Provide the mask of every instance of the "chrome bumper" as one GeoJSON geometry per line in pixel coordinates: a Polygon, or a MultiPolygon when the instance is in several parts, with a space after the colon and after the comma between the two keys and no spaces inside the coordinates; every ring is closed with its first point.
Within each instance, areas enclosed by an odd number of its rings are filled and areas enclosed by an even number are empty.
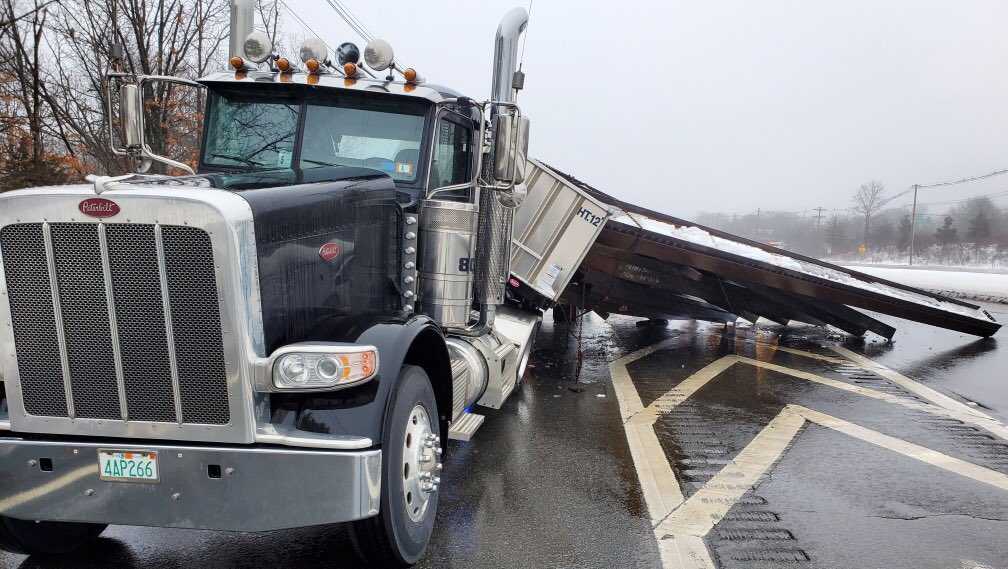
{"type": "Polygon", "coordinates": [[[81,443],[60,441],[34,441],[0,436],[0,514],[20,519],[108,523],[113,524],[239,531],[264,531],[363,519],[378,514],[381,476],[381,451],[339,452],[290,448],[183,446],[156,444],[81,443]],[[159,483],[133,483],[102,481],[98,476],[98,448],[158,451],[159,483]],[[51,463],[52,471],[41,470],[51,463]]]}

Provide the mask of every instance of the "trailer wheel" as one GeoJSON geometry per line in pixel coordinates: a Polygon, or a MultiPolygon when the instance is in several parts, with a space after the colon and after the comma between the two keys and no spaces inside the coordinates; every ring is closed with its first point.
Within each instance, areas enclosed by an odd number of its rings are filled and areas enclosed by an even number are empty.
{"type": "Polygon", "coordinates": [[[0,549],[13,553],[31,555],[35,554],[54,555],[68,553],[95,539],[103,532],[107,525],[101,524],[58,522],[43,521],[39,522],[23,520],[0,516],[0,549]]]}
{"type": "Polygon", "coordinates": [[[441,447],[436,399],[429,379],[425,371],[417,366],[405,365],[402,369],[383,431],[382,484],[379,516],[351,523],[350,534],[356,550],[367,561],[381,567],[409,567],[423,556],[433,530],[438,501],[441,465],[440,461],[441,447]]]}

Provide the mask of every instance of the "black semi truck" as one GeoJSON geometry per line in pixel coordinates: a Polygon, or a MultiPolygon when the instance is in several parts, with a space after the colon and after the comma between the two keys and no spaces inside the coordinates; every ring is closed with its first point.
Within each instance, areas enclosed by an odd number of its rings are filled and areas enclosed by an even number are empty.
{"type": "Polygon", "coordinates": [[[526,155],[529,125],[515,101],[525,79],[516,62],[518,42],[529,18],[522,8],[507,13],[497,29],[491,98],[480,102],[422,80],[415,70],[400,68],[387,41],[371,40],[362,52],[347,42],[331,56],[322,41],[305,41],[298,64],[276,54],[265,35],[252,29],[252,0],[233,0],[229,69],[194,82],[170,77],[134,76],[113,69],[107,74],[109,136],[114,152],[135,160],[139,174],[91,178],[89,184],[19,190],[0,196],[0,548],[23,553],[63,553],[99,535],[108,523],[253,532],[347,521],[358,550],[381,566],[409,566],[421,558],[433,530],[446,440],[469,440],[484,421],[474,407],[499,408],[520,384],[543,311],[557,304],[658,319],[693,318],[732,324],[738,317],[832,325],[855,335],[871,331],[891,338],[894,328],[847,306],[858,306],[986,337],[1000,326],[976,305],[897,285],[622,202],[526,155]],[[144,95],[156,81],[207,90],[197,169],[155,154],[144,140],[144,95]],[[190,172],[184,176],[144,175],[153,161],[190,172]]]}
{"type": "MultiPolygon", "coordinates": [[[[434,525],[445,440],[470,438],[482,422],[473,405],[500,407],[521,379],[541,313],[506,297],[513,208],[521,202],[528,124],[514,100],[522,78],[516,71],[517,42],[528,21],[524,9],[509,11],[497,31],[493,98],[481,103],[421,80],[412,69],[399,69],[388,43],[376,39],[361,52],[345,43],[335,64],[319,40],[304,43],[300,66],[275,55],[264,36],[251,28],[253,2],[233,1],[230,70],[201,79],[207,102],[198,169],[187,176],[136,175],[93,179],[91,184],[15,191],[0,197],[0,333],[3,411],[0,453],[0,548],[27,553],[62,553],[99,534],[107,523],[254,531],[350,521],[355,543],[368,558],[389,565],[410,565],[422,556],[434,525]]],[[[148,81],[192,82],[166,77],[135,77],[109,72],[110,122],[115,151],[135,158],[142,171],[153,161],[187,167],[152,153],[144,141],[143,96],[148,81]]]]}

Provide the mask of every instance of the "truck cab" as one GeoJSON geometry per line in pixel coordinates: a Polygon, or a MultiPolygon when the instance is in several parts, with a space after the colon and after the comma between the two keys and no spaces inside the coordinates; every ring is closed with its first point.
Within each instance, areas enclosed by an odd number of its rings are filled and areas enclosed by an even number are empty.
{"type": "MultiPolygon", "coordinates": [[[[143,85],[152,78],[110,73],[120,105],[121,144],[112,150],[135,159],[142,171],[154,160],[192,171],[184,176],[139,174],[93,178],[89,184],[21,190],[0,195],[0,347],[0,400],[0,548],[23,553],[64,553],[114,524],[245,531],[261,531],[338,522],[349,523],[358,549],[369,559],[390,566],[409,566],[422,556],[433,529],[446,439],[468,440],[483,421],[473,406],[499,407],[518,385],[541,314],[509,300],[506,291],[513,211],[523,195],[520,173],[527,129],[514,102],[515,50],[528,15],[518,8],[507,15],[498,30],[495,98],[482,104],[398,70],[403,80],[377,77],[328,65],[326,56],[308,48],[304,71],[280,67],[278,56],[260,66],[248,65],[250,46],[232,43],[231,69],[197,81],[206,91],[206,112],[196,168],[154,155],[143,141],[143,85]]],[[[254,39],[247,25],[252,3],[233,1],[232,37],[254,39]]]]}

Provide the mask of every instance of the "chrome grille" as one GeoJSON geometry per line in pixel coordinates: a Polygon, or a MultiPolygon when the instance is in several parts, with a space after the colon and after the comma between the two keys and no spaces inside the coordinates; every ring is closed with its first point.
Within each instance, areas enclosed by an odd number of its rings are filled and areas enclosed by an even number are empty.
{"type": "Polygon", "coordinates": [[[219,307],[210,236],[199,228],[145,224],[24,223],[5,226],[0,232],[0,241],[25,411],[32,416],[217,425],[229,424],[230,418],[219,307]]]}
{"type": "Polygon", "coordinates": [[[124,389],[128,416],[131,420],[170,422],[177,421],[173,392],[173,382],[168,351],[164,311],[161,292],[159,266],[154,227],[149,225],[113,225],[106,228],[109,262],[123,374],[124,389]]]}
{"type": "Polygon", "coordinates": [[[116,369],[113,354],[100,247],[98,241],[98,226],[94,224],[60,224],[49,226],[61,316],[63,321],[65,350],[71,387],[73,416],[81,418],[116,419],[123,417],[118,397],[116,369]]]}
{"type": "Polygon", "coordinates": [[[14,337],[19,359],[19,373],[25,410],[31,415],[66,417],[68,413],[60,351],[58,343],[45,244],[41,224],[19,224],[4,227],[0,233],[0,248],[2,252],[12,321],[31,324],[13,326],[14,337]]]}
{"type": "Polygon", "coordinates": [[[168,293],[171,307],[182,414],[184,423],[224,424],[229,421],[223,352],[218,309],[218,292],[216,286],[206,286],[205,275],[209,275],[212,283],[214,272],[213,258],[209,236],[204,232],[195,228],[166,226],[162,229],[168,293]],[[220,380],[207,382],[208,377],[220,380]]]}

